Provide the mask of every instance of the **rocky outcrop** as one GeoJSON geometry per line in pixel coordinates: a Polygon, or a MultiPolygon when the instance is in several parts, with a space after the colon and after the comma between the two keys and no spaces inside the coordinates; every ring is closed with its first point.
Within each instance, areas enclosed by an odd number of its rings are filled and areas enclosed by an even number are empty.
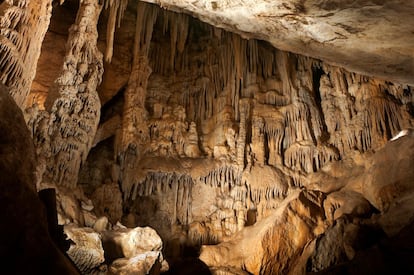
{"type": "MultiPolygon", "coordinates": [[[[412,186],[407,182],[412,182],[411,169],[399,170],[398,177],[384,177],[398,170],[390,164],[402,162],[410,164],[413,158],[412,147],[413,137],[405,136],[397,140],[388,142],[384,147],[371,155],[365,156],[358,163],[364,167],[362,171],[356,164],[356,172],[349,171],[344,160],[341,166],[314,174],[332,173],[332,180],[337,181],[336,174],[341,174],[340,169],[349,172],[350,178],[341,177],[342,182],[325,194],[319,191],[309,191],[313,188],[318,189],[316,184],[307,185],[308,191],[298,191],[289,195],[270,215],[252,226],[246,227],[228,240],[214,246],[203,246],[200,259],[211,267],[229,266],[255,274],[303,274],[307,272],[328,274],[342,270],[355,274],[357,267],[364,271],[373,270],[390,272],[395,264],[402,265],[401,269],[413,270],[410,261],[404,263],[389,254],[386,247],[390,246],[396,251],[410,247],[411,238],[402,235],[412,226],[413,209],[412,198],[414,193],[406,186],[412,186]],[[380,268],[368,267],[380,259],[385,259],[380,268]],[[377,201],[384,201],[388,203],[377,205],[377,201]],[[401,243],[402,238],[406,238],[407,244],[401,243]],[[393,246],[391,240],[398,240],[393,246]],[[367,180],[375,177],[376,181],[367,180]],[[395,190],[405,190],[399,193],[395,190]],[[365,263],[362,257],[367,257],[365,263]],[[375,197],[376,201],[370,202],[375,197]]],[[[325,174],[325,182],[317,182],[322,188],[326,182],[329,186],[330,177],[325,174]]],[[[412,252],[400,256],[406,259],[412,252]]]]}
{"type": "Polygon", "coordinates": [[[305,269],[306,260],[301,259],[307,246],[311,245],[312,240],[325,230],[323,206],[322,205],[324,193],[300,192],[299,191],[289,195],[274,213],[251,227],[247,227],[238,233],[229,241],[213,246],[204,246],[201,252],[200,259],[208,265],[213,267],[228,266],[245,270],[250,273],[255,274],[285,274],[298,272],[303,273],[305,269]]]}
{"type": "Polygon", "coordinates": [[[78,274],[77,270],[59,249],[54,242],[49,234],[45,208],[38,196],[36,190],[34,173],[35,163],[35,152],[32,139],[24,121],[23,114],[10,95],[8,90],[0,84],[0,132],[0,184],[1,188],[0,197],[0,218],[2,222],[0,229],[0,262],[2,266],[7,267],[8,274],[78,274]]]}
{"type": "Polygon", "coordinates": [[[67,252],[68,255],[80,270],[82,274],[93,274],[100,269],[105,269],[99,267],[103,264],[105,260],[104,255],[104,251],[102,247],[100,236],[97,232],[90,228],[80,228],[73,226],[67,225],[69,226],[65,226],[65,233],[70,241],[72,242],[68,251],[67,252]]]}
{"type": "Polygon", "coordinates": [[[65,226],[65,232],[72,243],[67,253],[83,274],[150,274],[150,271],[155,274],[159,274],[159,272],[168,270],[168,264],[164,259],[161,251],[163,246],[161,239],[153,229],[149,228],[138,228],[128,229],[118,223],[118,225],[114,225],[113,229],[109,230],[104,229],[97,232],[93,229],[88,227],[81,227],[71,224],[65,226]]]}

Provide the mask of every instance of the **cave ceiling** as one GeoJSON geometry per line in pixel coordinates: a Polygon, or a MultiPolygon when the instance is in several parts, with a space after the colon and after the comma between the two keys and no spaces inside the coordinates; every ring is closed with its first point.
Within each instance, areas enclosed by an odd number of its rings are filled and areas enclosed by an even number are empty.
{"type": "Polygon", "coordinates": [[[323,60],[331,64],[346,68],[347,70],[408,84],[414,84],[414,1],[388,0],[310,0],[214,0],[143,0],[147,2],[157,4],[166,9],[187,13],[205,22],[224,29],[241,34],[246,39],[252,38],[266,40],[279,49],[304,55],[323,60]]]}

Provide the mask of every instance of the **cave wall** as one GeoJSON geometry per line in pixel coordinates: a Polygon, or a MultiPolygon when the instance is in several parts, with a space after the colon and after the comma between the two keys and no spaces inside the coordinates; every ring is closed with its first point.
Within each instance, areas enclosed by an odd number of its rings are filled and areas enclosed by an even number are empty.
{"type": "MultiPolygon", "coordinates": [[[[80,2],[68,1],[62,6],[54,9],[51,28],[47,34],[36,77],[34,68],[47,22],[40,24],[35,37],[24,41],[37,46],[27,73],[20,73],[15,59],[21,52],[9,56],[10,47],[0,48],[2,82],[9,86],[15,99],[25,111],[26,120],[36,146],[37,162],[36,180],[38,189],[53,185],[85,200],[84,193],[93,200],[96,215],[106,215],[113,224],[120,220],[129,227],[151,225],[176,250],[186,245],[217,244],[240,234],[257,223],[265,224],[281,206],[286,207],[288,197],[302,196],[299,190],[314,188],[315,178],[332,169],[332,165],[379,151],[402,130],[412,128],[413,118],[413,87],[347,71],[312,58],[278,50],[266,42],[254,39],[246,40],[237,35],[203,23],[187,15],[175,13],[143,2],[85,0],[80,2]],[[49,53],[54,37],[67,48],[49,53]],[[27,85],[34,78],[31,94],[19,85],[27,85]],[[53,62],[48,62],[49,55],[53,55],[53,62]],[[59,23],[62,16],[68,19],[59,23]],[[48,69],[56,72],[48,75],[48,69]]],[[[361,187],[326,199],[326,208],[319,218],[331,221],[338,218],[337,208],[348,198],[365,207],[366,199],[360,199],[361,187]]],[[[62,218],[59,222],[87,224],[80,201],[74,206],[76,217],[62,218]]],[[[321,232],[318,219],[318,233],[307,234],[291,255],[295,255],[321,232]]],[[[365,194],[372,205],[382,211],[383,204],[365,194]]],[[[3,10],[30,10],[27,6],[14,5],[3,10]]],[[[40,10],[49,19],[51,2],[40,10]]],[[[19,39],[1,34],[3,38],[19,45],[19,39]]],[[[275,268],[270,257],[267,271],[275,268]]],[[[295,204],[295,213],[299,213],[303,206],[295,204]]],[[[272,240],[277,239],[274,232],[267,231],[272,240]]],[[[316,203],[322,212],[324,206],[321,200],[316,203]]],[[[329,194],[328,186],[317,187],[329,194]]],[[[2,22],[14,14],[5,14],[2,22]]],[[[278,219],[273,225],[278,226],[282,223],[278,219]]],[[[9,0],[0,5],[10,5],[9,0]]]]}
{"type": "MultiPolygon", "coordinates": [[[[216,243],[242,229],[248,218],[248,213],[255,213],[258,221],[267,216],[293,190],[306,186],[311,176],[329,163],[367,152],[376,151],[401,130],[412,127],[412,87],[350,72],[314,59],[277,50],[263,41],[243,39],[239,36],[205,24],[185,15],[164,11],[154,6],[138,4],[137,12],[138,18],[146,18],[137,27],[131,75],[127,85],[119,88],[123,98],[117,96],[110,105],[117,106],[104,113],[99,132],[101,138],[115,136],[113,164],[106,164],[106,171],[111,171],[111,181],[119,183],[124,199],[125,223],[132,225],[152,225],[166,238],[182,238],[182,233],[190,243],[216,243]]],[[[99,162],[97,156],[89,161],[99,162]]],[[[96,181],[106,182],[104,176],[96,181]]]]}

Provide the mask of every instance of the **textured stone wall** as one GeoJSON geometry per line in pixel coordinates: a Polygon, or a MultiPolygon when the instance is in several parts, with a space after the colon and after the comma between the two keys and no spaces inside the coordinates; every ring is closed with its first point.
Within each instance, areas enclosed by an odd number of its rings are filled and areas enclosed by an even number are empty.
{"type": "MultiPolygon", "coordinates": [[[[322,252],[322,245],[330,245],[330,234],[339,234],[346,227],[351,236],[343,237],[337,252],[349,260],[355,255],[354,246],[344,242],[355,240],[362,221],[381,225],[389,236],[408,224],[410,217],[400,213],[394,204],[399,203],[411,209],[404,191],[410,193],[411,174],[393,172],[393,179],[379,180],[387,177],[377,170],[389,156],[400,165],[391,166],[396,172],[398,167],[410,167],[411,159],[391,154],[392,148],[399,152],[406,145],[411,148],[414,97],[413,87],[351,72],[319,60],[275,49],[267,42],[253,39],[247,40],[236,34],[208,25],[186,15],[175,13],[141,2],[83,0],[79,4],[73,24],[69,28],[62,69],[57,78],[40,97],[35,88],[30,98],[41,101],[26,110],[25,116],[36,148],[37,162],[36,176],[38,189],[53,185],[58,191],[59,223],[94,227],[96,231],[104,231],[120,221],[129,227],[152,225],[173,250],[209,244],[221,245],[204,248],[202,259],[214,268],[232,268],[258,274],[304,272],[307,260],[311,259],[310,267],[314,272],[340,262],[337,258],[326,259],[322,252]],[[116,34],[116,23],[124,16],[127,25],[116,34]],[[392,213],[403,220],[398,224],[392,224],[392,213]],[[369,171],[382,176],[364,177],[364,173],[369,171]],[[371,217],[375,209],[382,215],[378,218],[371,217]],[[339,220],[345,224],[343,228],[334,227],[339,220]],[[101,19],[108,25],[98,28],[101,19]],[[105,45],[105,62],[102,54],[105,45]]],[[[26,89],[13,90],[34,77],[34,69],[22,74],[14,64],[21,52],[8,56],[8,43],[0,55],[5,60],[0,77],[14,80],[11,94],[23,105],[27,98],[26,89]]],[[[100,268],[103,260],[101,256],[89,266],[82,264],[85,270],[100,268]]],[[[35,39],[29,40],[38,47],[45,27],[40,25],[35,39]]],[[[42,71],[34,87],[42,83],[42,71]]],[[[81,260],[85,252],[81,252],[75,259],[81,260]]],[[[37,55],[29,59],[35,63],[37,55]]],[[[24,6],[22,12],[31,9],[24,6]]]]}
{"type": "MultiPolygon", "coordinates": [[[[126,212],[124,222],[135,226],[149,224],[157,229],[164,238],[179,239],[182,233],[190,244],[217,243],[243,229],[249,212],[256,213],[259,222],[275,210],[291,192],[307,186],[318,172],[329,168],[332,163],[381,148],[401,130],[412,127],[412,87],[357,74],[326,64],[322,61],[277,50],[262,41],[243,39],[239,36],[210,26],[183,15],[159,10],[154,6],[138,5],[137,15],[143,12],[152,19],[139,24],[135,41],[135,65],[142,70],[133,70],[122,100],[114,98],[113,107],[123,103],[123,108],[115,107],[103,115],[105,122],[98,131],[105,137],[115,136],[113,165],[106,164],[111,173],[111,181],[118,182],[121,188],[126,212]],[[122,126],[112,126],[118,119],[122,116],[122,126]]],[[[83,182],[87,182],[88,174],[85,169],[83,182]]],[[[106,182],[102,177],[94,181],[106,182]]],[[[95,157],[90,161],[99,162],[95,157]]]]}

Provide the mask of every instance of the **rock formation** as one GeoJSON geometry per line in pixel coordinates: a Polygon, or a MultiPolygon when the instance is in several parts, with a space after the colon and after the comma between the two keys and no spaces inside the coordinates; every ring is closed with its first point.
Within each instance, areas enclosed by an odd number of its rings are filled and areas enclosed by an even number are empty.
{"type": "MultiPolygon", "coordinates": [[[[410,62],[413,57],[407,50],[414,36],[408,34],[398,53],[394,49],[389,56],[380,56],[394,45],[390,42],[377,52],[368,47],[369,54],[356,54],[355,42],[378,41],[377,28],[356,29],[339,21],[361,6],[361,22],[371,21],[373,9],[396,11],[395,3],[340,3],[336,1],[290,1],[269,3],[262,1],[246,1],[242,8],[239,1],[198,1],[190,5],[185,1],[156,1],[159,5],[191,13],[217,26],[209,25],[190,16],[139,1],[68,0],[53,4],[54,14],[50,17],[51,2],[35,9],[33,1],[5,1],[1,6],[1,37],[10,41],[0,48],[0,78],[23,111],[35,147],[36,163],[35,178],[28,180],[38,189],[55,188],[57,202],[57,218],[72,242],[68,254],[83,273],[105,272],[118,274],[158,272],[167,270],[166,258],[172,270],[177,270],[184,257],[199,257],[216,274],[299,274],[337,270],[356,261],[376,245],[405,237],[413,217],[412,186],[414,99],[410,62]],[[17,10],[23,15],[33,7],[33,20],[46,20],[28,35],[24,29],[12,24],[17,10]],[[30,58],[26,60],[18,38],[9,32],[10,27],[35,46],[30,58]],[[38,52],[50,19],[50,24],[38,62],[38,52]],[[147,240],[153,240],[157,245],[138,249],[147,240]],[[261,28],[276,18],[280,21],[267,28],[261,28]],[[66,49],[53,50],[56,45],[65,45],[66,49]],[[30,94],[26,91],[34,78],[30,94]]],[[[386,256],[381,245],[374,253],[386,256]]],[[[391,258],[383,264],[388,268],[395,258],[391,258]]]]}
{"type": "Polygon", "coordinates": [[[0,248],[1,264],[6,267],[9,274],[78,274],[77,270],[58,247],[51,237],[51,233],[48,229],[48,222],[44,205],[37,195],[34,176],[35,164],[35,152],[30,133],[27,128],[21,111],[10,95],[10,91],[0,84],[0,128],[1,132],[0,139],[0,184],[1,188],[0,197],[0,216],[2,223],[0,227],[0,248]]]}
{"type": "Polygon", "coordinates": [[[1,15],[0,26],[1,32],[0,61],[1,83],[10,88],[10,93],[20,108],[24,108],[36,71],[37,62],[39,57],[43,39],[47,30],[49,25],[52,7],[51,1],[44,1],[40,0],[34,1],[20,0],[16,1],[10,0],[5,0],[0,5],[0,17],[1,15]],[[32,27],[35,23],[36,27],[32,27]]]}

